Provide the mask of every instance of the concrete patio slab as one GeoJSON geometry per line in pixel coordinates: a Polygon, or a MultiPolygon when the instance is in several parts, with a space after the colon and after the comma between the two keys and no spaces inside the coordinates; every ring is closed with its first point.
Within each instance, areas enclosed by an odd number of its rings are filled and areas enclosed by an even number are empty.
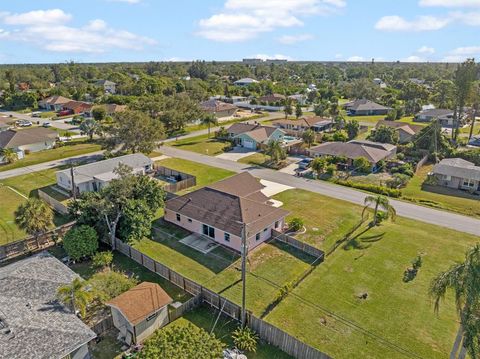
{"type": "Polygon", "coordinates": [[[208,253],[215,248],[219,246],[220,245],[216,242],[206,237],[196,233],[194,233],[180,240],[180,243],[184,244],[204,254],[208,253]]]}

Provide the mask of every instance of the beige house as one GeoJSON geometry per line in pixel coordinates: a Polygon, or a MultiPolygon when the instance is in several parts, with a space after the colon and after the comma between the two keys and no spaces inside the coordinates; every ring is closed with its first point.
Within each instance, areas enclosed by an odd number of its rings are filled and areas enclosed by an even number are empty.
{"type": "Polygon", "coordinates": [[[160,328],[169,323],[168,309],[168,305],[174,301],[157,283],[143,282],[114,298],[106,303],[111,309],[114,325],[120,332],[122,338],[128,345],[141,343],[151,335],[153,334],[155,330],[160,328]]]}
{"type": "Polygon", "coordinates": [[[377,122],[375,129],[377,129],[383,126],[388,127],[394,128],[398,134],[399,138],[399,143],[406,143],[412,141],[413,137],[423,129],[424,127],[420,125],[416,125],[395,121],[381,120],[377,122]]]}
{"type": "MultiPolygon", "coordinates": [[[[29,152],[38,152],[43,150],[52,149],[55,145],[58,134],[56,131],[41,127],[32,128],[17,130],[10,129],[0,132],[0,149],[8,148],[14,150],[17,154],[19,159],[24,158],[25,154],[29,152]]],[[[0,163],[2,163],[2,158],[0,158],[0,163]]]]}
{"type": "Polygon", "coordinates": [[[238,108],[235,105],[217,100],[212,99],[199,103],[200,108],[209,113],[215,115],[215,117],[220,118],[233,116],[237,112],[238,108]]]}
{"type": "Polygon", "coordinates": [[[73,100],[63,97],[64,96],[55,95],[39,101],[38,104],[39,108],[40,108],[51,111],[59,111],[63,109],[64,105],[65,105],[73,100]]]}
{"type": "Polygon", "coordinates": [[[474,192],[480,192],[480,166],[477,166],[473,163],[460,158],[445,158],[433,167],[432,173],[430,174],[436,178],[438,185],[455,189],[459,189],[474,192]]]}
{"type": "Polygon", "coordinates": [[[187,230],[204,236],[236,251],[240,251],[242,243],[242,232],[245,224],[248,249],[252,249],[271,238],[273,230],[282,231],[288,211],[273,206],[271,201],[262,191],[265,187],[255,178],[246,171],[182,196],[171,199],[166,202],[164,219],[187,230]]]}

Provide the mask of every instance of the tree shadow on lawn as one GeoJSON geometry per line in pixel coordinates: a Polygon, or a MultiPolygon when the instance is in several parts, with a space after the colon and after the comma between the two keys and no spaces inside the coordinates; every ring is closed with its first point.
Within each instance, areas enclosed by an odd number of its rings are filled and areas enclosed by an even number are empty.
{"type": "Polygon", "coordinates": [[[479,200],[480,196],[472,194],[467,191],[459,190],[461,189],[456,189],[448,188],[440,186],[428,184],[426,183],[422,183],[421,188],[422,191],[448,196],[450,196],[465,199],[479,200]]]}
{"type": "Polygon", "coordinates": [[[278,249],[307,264],[310,265],[316,261],[318,259],[313,256],[308,254],[307,254],[296,248],[285,243],[275,240],[271,240],[268,244],[273,246],[278,249]]]}
{"type": "Polygon", "coordinates": [[[350,239],[344,244],[342,248],[345,250],[355,249],[358,250],[362,250],[367,249],[371,247],[372,243],[379,241],[384,237],[385,233],[385,232],[379,234],[370,236],[360,237],[360,235],[358,235],[350,239]],[[368,244],[363,244],[366,243],[368,244]]]}

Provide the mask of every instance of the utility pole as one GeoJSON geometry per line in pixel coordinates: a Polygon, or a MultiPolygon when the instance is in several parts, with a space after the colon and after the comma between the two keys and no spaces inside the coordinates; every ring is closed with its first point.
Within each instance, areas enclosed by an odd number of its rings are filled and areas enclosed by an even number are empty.
{"type": "Polygon", "coordinates": [[[75,183],[74,174],[74,170],[73,163],[70,168],[71,179],[72,185],[72,193],[74,201],[76,200],[76,194],[75,183]]]}
{"type": "Polygon", "coordinates": [[[438,163],[438,151],[437,138],[438,124],[438,120],[435,120],[434,125],[434,148],[435,164],[438,163]]]}
{"type": "Polygon", "coordinates": [[[242,247],[241,251],[242,259],[242,264],[241,269],[242,271],[241,275],[242,283],[242,302],[241,321],[241,325],[243,329],[246,324],[246,262],[248,246],[247,245],[247,227],[246,223],[242,223],[242,247]]]}

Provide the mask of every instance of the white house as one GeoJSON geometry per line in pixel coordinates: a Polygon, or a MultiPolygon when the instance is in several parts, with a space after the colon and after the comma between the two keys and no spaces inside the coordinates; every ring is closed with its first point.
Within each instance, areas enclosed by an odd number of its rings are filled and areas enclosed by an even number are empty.
{"type": "Polygon", "coordinates": [[[254,83],[258,83],[258,81],[254,79],[250,78],[243,78],[234,82],[234,85],[243,87],[248,86],[254,83]]]}
{"type": "Polygon", "coordinates": [[[102,87],[105,92],[106,93],[115,94],[116,92],[116,83],[108,80],[105,80],[101,79],[103,80],[98,80],[96,83],[96,85],[102,87]]]}
{"type": "Polygon", "coordinates": [[[72,184],[74,181],[77,194],[90,191],[97,191],[106,186],[112,179],[117,178],[117,174],[113,171],[121,164],[127,165],[132,168],[134,173],[141,174],[145,174],[149,172],[153,169],[153,161],[142,153],[137,153],[109,159],[76,167],[73,168],[73,182],[72,179],[72,170],[68,169],[56,172],[57,185],[68,191],[72,191],[72,184]]]}
{"type": "MultiPolygon", "coordinates": [[[[0,149],[8,148],[13,150],[16,152],[19,159],[23,158],[27,152],[36,152],[53,148],[55,145],[58,134],[54,131],[47,128],[38,127],[19,130],[14,130],[10,129],[5,131],[0,131],[0,149]]],[[[0,157],[0,163],[2,163],[2,159],[0,157]]]]}

